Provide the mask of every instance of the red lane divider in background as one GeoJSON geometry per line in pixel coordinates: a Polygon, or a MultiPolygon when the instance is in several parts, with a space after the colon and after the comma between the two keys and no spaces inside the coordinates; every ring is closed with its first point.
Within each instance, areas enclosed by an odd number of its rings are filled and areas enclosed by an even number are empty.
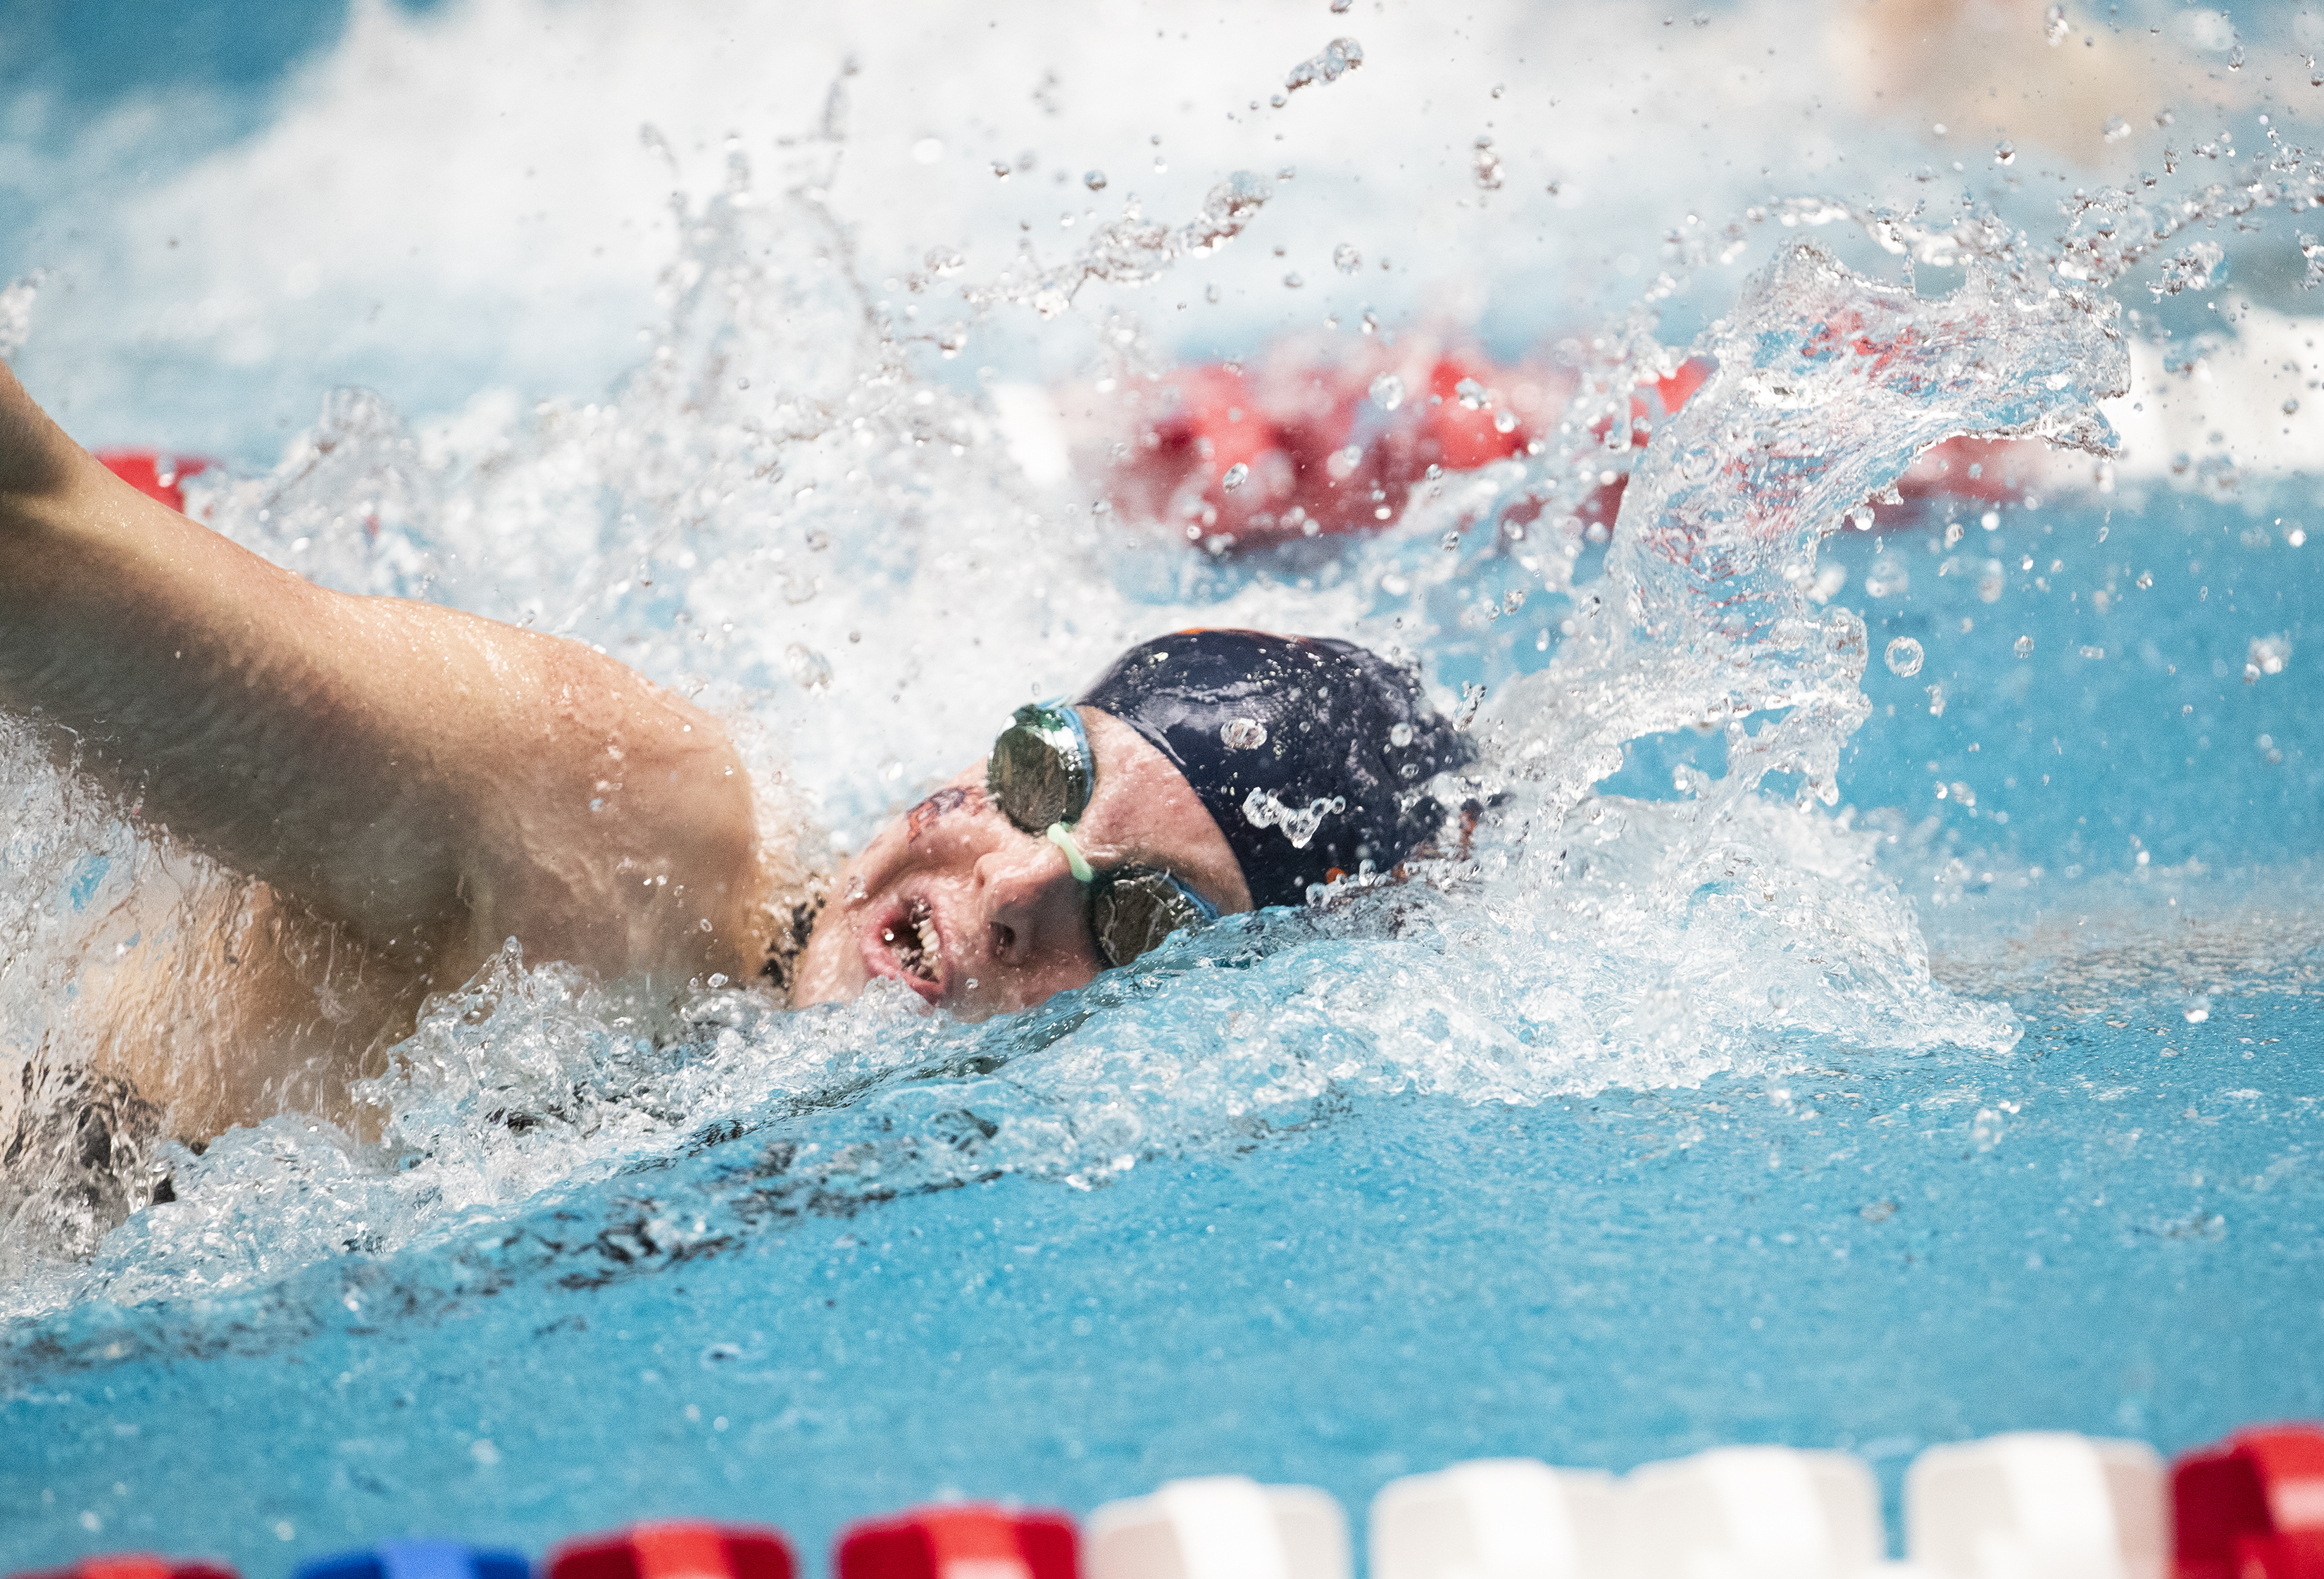
{"type": "Polygon", "coordinates": [[[964,1503],[917,1508],[886,1519],[859,1522],[844,1531],[835,1546],[834,1570],[838,1579],[1081,1579],[1078,1532],[1070,1515],[1045,1510],[1012,1511],[991,1504],[964,1503]]]}
{"type": "Polygon", "coordinates": [[[200,457],[171,456],[160,451],[118,448],[97,452],[96,457],[122,480],[174,510],[184,511],[182,481],[210,468],[212,463],[200,457]]]}
{"type": "Polygon", "coordinates": [[[2172,1480],[2178,1579],[2324,1579],[2324,1429],[2303,1424],[2248,1428],[2213,1446],[2181,1455],[2174,1464],[2172,1480]]]}
{"type": "Polygon", "coordinates": [[[788,1542],[780,1532],[770,1528],[678,1520],[639,1524],[614,1533],[567,1542],[553,1549],[542,1568],[547,1579],[794,1579],[797,1563],[788,1542]]]}

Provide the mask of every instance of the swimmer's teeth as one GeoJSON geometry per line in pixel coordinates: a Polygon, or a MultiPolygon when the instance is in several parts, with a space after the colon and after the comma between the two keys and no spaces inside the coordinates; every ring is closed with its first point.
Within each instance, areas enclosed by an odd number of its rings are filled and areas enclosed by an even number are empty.
{"type": "Polygon", "coordinates": [[[936,979],[933,962],[939,957],[939,942],[931,914],[923,902],[915,906],[913,919],[919,942],[918,956],[912,967],[927,979],[933,981],[936,979]]]}

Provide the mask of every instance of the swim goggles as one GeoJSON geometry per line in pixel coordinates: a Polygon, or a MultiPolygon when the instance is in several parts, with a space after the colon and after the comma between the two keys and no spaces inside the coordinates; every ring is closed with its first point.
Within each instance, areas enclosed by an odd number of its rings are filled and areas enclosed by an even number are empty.
{"type": "Polygon", "coordinates": [[[1113,966],[1122,966],[1160,944],[1173,932],[1216,920],[1218,909],[1167,872],[1151,865],[1129,865],[1100,872],[1091,866],[1073,832],[1094,792],[1094,760],[1084,725],[1074,707],[1055,702],[1020,706],[994,743],[988,762],[987,796],[1015,827],[1060,847],[1076,881],[1085,885],[1089,929],[1100,953],[1113,966]]]}

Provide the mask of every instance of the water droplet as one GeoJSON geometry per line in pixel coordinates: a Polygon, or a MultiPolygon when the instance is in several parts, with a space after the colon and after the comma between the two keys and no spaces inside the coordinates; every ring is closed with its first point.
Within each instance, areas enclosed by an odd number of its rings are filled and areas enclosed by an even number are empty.
{"type": "Polygon", "coordinates": [[[1334,264],[1342,272],[1353,273],[1360,268],[1361,257],[1358,249],[1351,245],[1343,243],[1335,248],[1332,257],[1334,264]]]}
{"type": "Polygon", "coordinates": [[[1371,381],[1368,392],[1370,399],[1384,410],[1394,411],[1402,403],[1405,389],[1402,379],[1393,373],[1383,373],[1371,381]]]}
{"type": "Polygon", "coordinates": [[[2289,415],[2296,413],[2300,408],[2300,402],[2295,396],[2285,400],[2282,405],[2282,414],[2289,415]]]}
{"type": "Polygon", "coordinates": [[[1249,718],[1236,718],[1222,726],[1221,736],[1223,743],[1230,749],[1241,750],[1254,749],[1265,743],[1268,738],[1268,731],[1262,723],[1249,718]]]}
{"type": "Polygon", "coordinates": [[[2151,589],[2153,580],[2151,571],[2142,571],[2135,582],[2135,586],[2142,590],[2151,589]]]}
{"type": "Polygon", "coordinates": [[[2199,1005],[2186,1009],[2183,1012],[2183,1017],[2186,1022],[2191,1024],[2199,1024],[2206,1022],[2209,1017],[2208,1006],[2199,1005]]]}
{"type": "Polygon", "coordinates": [[[1465,409],[1474,411],[1482,409],[1486,402],[1485,390],[1475,379],[1462,379],[1457,383],[1455,392],[1460,404],[1465,409]]]}
{"type": "Polygon", "coordinates": [[[1085,187],[1093,192],[1104,189],[1108,184],[1106,176],[1102,171],[1093,169],[1086,172],[1083,178],[1085,187]]]}
{"type": "Polygon", "coordinates": [[[996,179],[1003,180],[1009,179],[1012,172],[1012,166],[1005,161],[993,161],[991,167],[996,179]]]}
{"type": "Polygon", "coordinates": [[[1479,188],[1487,190],[1498,190],[1503,185],[1502,161],[1492,146],[1492,138],[1481,134],[1475,138],[1473,145],[1473,180],[1479,188]]]}
{"type": "Polygon", "coordinates": [[[1342,14],[1349,11],[1351,7],[1353,0],[1330,0],[1330,11],[1334,14],[1342,14]]]}
{"type": "Polygon", "coordinates": [[[2105,125],[2103,130],[2104,140],[2109,143],[2120,142],[2129,136],[2132,129],[2130,124],[2121,115],[2109,116],[2105,125]]]}
{"type": "Polygon", "coordinates": [[[2029,635],[2021,635],[2014,644],[2013,650],[2016,657],[2023,659],[2030,656],[2034,647],[2034,639],[2029,635]]]}
{"type": "Polygon", "coordinates": [[[1496,411],[1493,420],[1493,424],[1497,432],[1506,435],[1515,430],[1518,424],[1518,419],[1514,411],[1505,409],[1496,411]]]}
{"type": "Polygon", "coordinates": [[[1868,503],[1859,503],[1850,513],[1850,521],[1858,531],[1869,531],[1875,523],[1876,518],[1874,508],[1868,503]]]}
{"type": "Polygon", "coordinates": [[[1885,660],[1891,672],[1901,678],[1911,678],[1921,670],[1924,658],[1923,648],[1915,639],[1901,636],[1891,640],[1885,651],[1885,660]]]}
{"type": "Polygon", "coordinates": [[[1284,86],[1286,91],[1294,91],[1319,82],[1327,84],[1361,66],[1364,57],[1361,46],[1353,38],[1342,37],[1333,40],[1314,56],[1294,66],[1286,74],[1284,86]]]}
{"type": "Polygon", "coordinates": [[[2045,18],[2044,37],[2049,45],[2055,48],[2064,42],[2070,31],[2065,6],[2061,4],[2053,4],[2048,7],[2045,18]]]}
{"type": "Polygon", "coordinates": [[[1215,304],[1222,299],[1222,293],[1220,286],[1214,282],[1206,286],[1204,293],[1205,301],[1215,304]]]}
{"type": "Polygon", "coordinates": [[[2006,166],[2013,163],[2017,153],[2013,142],[2005,138],[1997,144],[1994,156],[1997,164],[2006,166]]]}
{"type": "Polygon", "coordinates": [[[1249,477],[1250,469],[1247,463],[1238,462],[1228,467],[1222,478],[1222,488],[1226,491],[1232,491],[1240,487],[1249,477]]]}
{"type": "Polygon", "coordinates": [[[1283,284],[1289,289],[1300,289],[1304,284],[1304,279],[1296,271],[1286,273],[1283,278],[1283,284]]]}
{"type": "Polygon", "coordinates": [[[1400,722],[1392,726],[1389,735],[1391,744],[1399,748],[1410,746],[1414,738],[1414,730],[1408,723],[1400,722]]]}

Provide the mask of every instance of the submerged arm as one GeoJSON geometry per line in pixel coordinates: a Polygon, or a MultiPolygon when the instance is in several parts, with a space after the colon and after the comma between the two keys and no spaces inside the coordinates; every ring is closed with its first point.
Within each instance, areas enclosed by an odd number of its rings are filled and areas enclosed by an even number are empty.
{"type": "Polygon", "coordinates": [[[301,900],[419,964],[464,972],[511,935],[535,958],[564,958],[608,975],[740,974],[759,945],[751,791],[732,744],[711,718],[594,650],[434,605],[332,593],[259,558],[120,482],[58,429],[0,366],[0,708],[32,716],[59,753],[143,803],[143,814],[185,843],[301,900]]]}

